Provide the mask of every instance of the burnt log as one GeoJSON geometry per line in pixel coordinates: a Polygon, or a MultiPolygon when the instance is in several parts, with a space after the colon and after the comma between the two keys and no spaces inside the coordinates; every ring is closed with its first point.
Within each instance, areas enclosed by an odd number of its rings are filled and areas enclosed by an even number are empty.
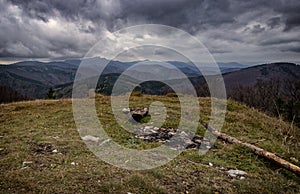
{"type": "Polygon", "coordinates": [[[135,121],[139,122],[145,117],[148,115],[148,109],[146,108],[142,109],[134,109],[130,110],[130,113],[132,117],[135,121]]]}

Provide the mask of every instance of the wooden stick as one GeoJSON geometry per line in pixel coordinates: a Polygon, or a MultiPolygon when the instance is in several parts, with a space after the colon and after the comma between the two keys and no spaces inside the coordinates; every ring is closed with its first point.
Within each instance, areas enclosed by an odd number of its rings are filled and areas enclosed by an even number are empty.
{"type": "Polygon", "coordinates": [[[300,168],[297,166],[279,157],[273,153],[267,151],[263,149],[248,143],[243,142],[234,137],[232,137],[224,133],[222,133],[208,125],[204,124],[202,124],[206,129],[212,132],[212,134],[213,134],[226,141],[230,143],[235,143],[240,144],[251,149],[254,153],[272,161],[298,175],[300,175],[300,168]]]}

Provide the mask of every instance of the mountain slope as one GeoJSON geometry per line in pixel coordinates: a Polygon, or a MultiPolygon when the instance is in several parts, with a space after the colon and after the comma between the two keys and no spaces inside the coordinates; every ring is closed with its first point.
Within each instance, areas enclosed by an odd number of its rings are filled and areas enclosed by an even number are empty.
{"type": "Polygon", "coordinates": [[[265,80],[278,79],[282,80],[289,79],[300,79],[300,65],[298,65],[291,63],[272,63],[270,64],[266,64],[250,67],[233,72],[227,73],[226,72],[223,76],[226,87],[229,92],[235,87],[239,85],[246,86],[253,86],[257,81],[258,80],[265,80]]]}
{"type": "MultiPolygon", "coordinates": [[[[198,156],[198,150],[187,150],[169,163],[156,169],[140,171],[128,171],[110,165],[95,157],[81,140],[76,129],[73,118],[71,100],[40,100],[0,105],[0,121],[3,127],[0,128],[0,171],[0,193],[7,193],[95,193],[217,193],[297,193],[300,189],[300,178],[286,170],[262,158],[258,157],[249,150],[238,145],[234,145],[218,140],[209,152],[203,156],[198,156]],[[230,169],[238,169],[247,172],[244,179],[230,177],[226,171],[230,169]]],[[[288,124],[275,118],[269,117],[255,110],[234,102],[229,101],[224,127],[221,131],[230,135],[268,150],[293,163],[300,165],[299,158],[300,147],[299,142],[299,129],[292,127],[288,124]]],[[[124,146],[133,149],[139,148],[148,149],[157,145],[143,142],[119,127],[116,123],[109,104],[110,97],[97,96],[96,101],[97,114],[106,131],[112,139],[124,146]]],[[[164,126],[174,126],[181,110],[177,108],[176,98],[146,96],[142,97],[131,97],[131,107],[145,107],[148,101],[162,101],[168,108],[172,108],[164,126]]],[[[200,98],[201,112],[201,121],[208,122],[210,110],[210,100],[206,98],[200,98]]],[[[203,134],[204,129],[199,127],[198,134],[203,134]]]]}
{"type": "Polygon", "coordinates": [[[77,68],[76,66],[73,66],[67,63],[59,62],[42,63],[40,62],[22,62],[11,65],[0,66],[0,85],[10,87],[25,96],[33,99],[40,98],[44,98],[49,88],[54,86],[57,84],[62,84],[72,82],[74,78],[77,68]]]}
{"type": "MultiPolygon", "coordinates": [[[[60,88],[64,85],[69,85],[74,81],[75,75],[79,65],[82,63],[87,66],[86,73],[92,76],[99,71],[99,69],[108,63],[102,74],[120,74],[133,65],[142,61],[129,62],[109,61],[106,59],[97,57],[83,60],[70,60],[49,62],[27,61],[17,63],[9,65],[0,65],[0,86],[3,86],[12,88],[23,96],[34,99],[44,98],[50,87],[60,88]]],[[[175,68],[177,68],[188,77],[200,76],[201,74],[196,67],[188,63],[172,61],[168,62],[173,65],[173,68],[169,68],[165,67],[159,62],[150,66],[139,68],[134,74],[134,79],[148,77],[152,77],[155,79],[157,72],[168,72],[166,75],[166,79],[176,79],[183,78],[177,75],[175,68]]],[[[219,63],[222,72],[236,71],[246,66],[236,63],[219,63]]],[[[206,69],[213,74],[216,72],[207,65],[206,69]]],[[[66,91],[70,89],[62,89],[66,91]]],[[[69,96],[64,94],[61,96],[69,96]]]]}

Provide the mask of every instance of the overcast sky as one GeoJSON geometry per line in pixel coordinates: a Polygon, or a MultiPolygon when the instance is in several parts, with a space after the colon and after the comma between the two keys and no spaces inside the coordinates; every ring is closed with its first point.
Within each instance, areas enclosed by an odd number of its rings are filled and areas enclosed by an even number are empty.
{"type": "MultiPolygon", "coordinates": [[[[241,63],[245,62],[300,61],[300,0],[294,0],[214,0],[45,0],[41,1],[33,0],[0,0],[0,63],[7,63],[20,60],[52,60],[83,57],[92,46],[100,39],[122,28],[140,24],[164,24],[186,31],[199,39],[209,50],[218,62],[236,61],[241,63]]],[[[160,37],[163,41],[164,34],[160,37]]]]}

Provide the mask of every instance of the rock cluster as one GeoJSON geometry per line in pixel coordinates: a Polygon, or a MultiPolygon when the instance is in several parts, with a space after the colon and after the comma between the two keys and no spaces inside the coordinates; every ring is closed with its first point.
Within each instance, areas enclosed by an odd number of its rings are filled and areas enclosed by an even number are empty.
{"type": "Polygon", "coordinates": [[[145,127],[133,130],[133,133],[136,134],[136,138],[149,142],[156,142],[163,143],[175,149],[180,149],[187,148],[185,149],[200,148],[201,144],[207,148],[211,147],[209,140],[206,139],[198,135],[194,135],[190,133],[176,129],[172,128],[160,128],[152,126],[145,126],[145,127]]]}
{"type": "Polygon", "coordinates": [[[227,173],[232,177],[236,178],[240,178],[241,180],[246,178],[244,176],[248,174],[244,171],[240,170],[236,170],[230,169],[232,170],[228,170],[227,173]]]}
{"type": "MultiPolygon", "coordinates": [[[[137,128],[132,131],[136,135],[135,137],[144,141],[151,142],[157,142],[162,143],[174,149],[190,149],[195,148],[199,149],[200,147],[206,149],[211,148],[211,144],[209,140],[198,135],[194,135],[194,134],[173,128],[170,127],[166,128],[160,127],[162,128],[151,126],[145,126],[141,128],[137,128]]],[[[148,108],[123,108],[122,112],[125,114],[130,114],[135,121],[139,122],[145,117],[149,114],[148,108]]]]}

